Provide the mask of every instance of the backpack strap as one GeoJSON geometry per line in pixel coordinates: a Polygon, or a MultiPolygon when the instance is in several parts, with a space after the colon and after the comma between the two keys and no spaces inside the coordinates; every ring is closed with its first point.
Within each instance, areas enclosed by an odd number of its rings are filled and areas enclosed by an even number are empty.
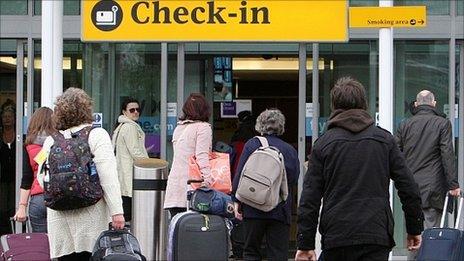
{"type": "Polygon", "coordinates": [[[124,122],[120,124],[117,128],[118,131],[115,139],[114,149],[114,153],[116,156],[116,149],[117,145],[120,132],[122,128],[122,127],[125,123],[124,122]]]}
{"type": "Polygon", "coordinates": [[[267,138],[266,138],[262,136],[255,136],[260,142],[261,143],[261,147],[265,148],[270,146],[269,145],[267,138]]]}

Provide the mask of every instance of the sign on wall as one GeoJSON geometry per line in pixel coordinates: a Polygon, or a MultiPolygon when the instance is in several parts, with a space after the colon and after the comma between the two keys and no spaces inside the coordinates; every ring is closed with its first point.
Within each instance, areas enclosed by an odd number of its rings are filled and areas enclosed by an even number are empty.
{"type": "Polygon", "coordinates": [[[152,42],[187,41],[199,42],[206,41],[234,41],[311,42],[348,42],[348,0],[329,1],[325,0],[275,0],[271,1],[259,0],[238,1],[234,0],[186,0],[182,1],[172,0],[144,1],[136,0],[86,0],[82,2],[82,41],[148,41],[152,42]]]}
{"type": "Polygon", "coordinates": [[[238,99],[236,100],[231,101],[233,102],[222,102],[221,105],[221,118],[238,118],[238,114],[242,111],[249,110],[247,111],[252,111],[252,100],[238,99]]]}
{"type": "Polygon", "coordinates": [[[93,119],[92,126],[95,127],[99,127],[101,128],[103,124],[103,113],[100,113],[96,112],[98,113],[93,113],[93,119]]]}
{"type": "Polygon", "coordinates": [[[397,6],[393,7],[349,7],[350,27],[353,28],[388,28],[392,27],[399,28],[412,27],[417,28],[426,27],[427,23],[426,6],[397,6]]]}

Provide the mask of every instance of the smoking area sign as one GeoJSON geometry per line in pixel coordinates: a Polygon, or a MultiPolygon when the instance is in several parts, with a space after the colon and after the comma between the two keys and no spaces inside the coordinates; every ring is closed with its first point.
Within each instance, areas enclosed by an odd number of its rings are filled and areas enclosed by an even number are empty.
{"type": "Polygon", "coordinates": [[[247,0],[209,0],[186,0],[182,1],[172,0],[144,1],[136,0],[82,0],[82,31],[81,40],[88,42],[122,42],[127,41],[158,42],[244,42],[248,41],[259,42],[271,41],[276,42],[348,42],[348,0],[329,1],[325,0],[247,0]]]}
{"type": "Polygon", "coordinates": [[[426,10],[426,6],[411,6],[409,7],[350,7],[349,11],[350,23],[350,28],[385,28],[396,27],[407,28],[405,27],[416,28],[426,27],[427,23],[426,10]]]}

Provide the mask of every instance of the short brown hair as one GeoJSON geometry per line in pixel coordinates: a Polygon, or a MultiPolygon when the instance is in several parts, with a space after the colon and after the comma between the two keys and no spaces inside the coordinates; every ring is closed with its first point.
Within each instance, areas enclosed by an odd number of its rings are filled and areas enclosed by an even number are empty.
{"type": "Polygon", "coordinates": [[[56,131],[54,122],[52,116],[53,112],[50,108],[46,107],[39,107],[33,114],[30,120],[27,132],[26,140],[25,141],[25,145],[33,144],[38,135],[43,134],[48,136],[56,131]]]}
{"type": "Polygon", "coordinates": [[[332,109],[334,110],[341,109],[345,110],[354,109],[360,109],[367,110],[368,105],[367,104],[366,94],[364,86],[358,81],[350,77],[343,77],[338,80],[334,86],[331,91],[332,109]]]}
{"type": "Polygon", "coordinates": [[[71,87],[66,90],[63,94],[58,97],[55,103],[55,109],[54,114],[56,121],[57,129],[63,130],[86,123],[90,125],[93,121],[92,110],[93,103],[92,99],[88,96],[86,92],[81,89],[71,87]]]}
{"type": "Polygon", "coordinates": [[[203,95],[199,93],[191,93],[184,104],[182,109],[183,115],[178,119],[183,120],[197,120],[201,121],[208,122],[211,114],[210,107],[208,103],[203,95]]]}

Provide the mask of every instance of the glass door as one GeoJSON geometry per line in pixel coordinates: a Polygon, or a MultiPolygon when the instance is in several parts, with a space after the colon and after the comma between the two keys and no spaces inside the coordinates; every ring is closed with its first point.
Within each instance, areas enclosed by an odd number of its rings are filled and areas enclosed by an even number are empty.
{"type": "Polygon", "coordinates": [[[25,91],[25,65],[24,55],[27,42],[22,40],[18,40],[0,39],[0,195],[0,235],[11,233],[9,218],[14,215],[19,196],[19,185],[21,180],[22,166],[22,156],[23,124],[24,115],[23,110],[23,99],[25,91]]]}

